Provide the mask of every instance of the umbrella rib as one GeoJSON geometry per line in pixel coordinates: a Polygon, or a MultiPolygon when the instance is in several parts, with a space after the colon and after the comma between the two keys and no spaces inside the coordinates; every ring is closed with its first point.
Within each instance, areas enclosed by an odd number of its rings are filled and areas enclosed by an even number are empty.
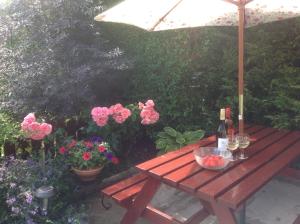
{"type": "Polygon", "coordinates": [[[234,4],[238,6],[238,2],[233,0],[224,0],[222,1],[228,2],[234,4]]]}
{"type": "Polygon", "coordinates": [[[183,0],[179,0],[168,12],[157,21],[151,29],[148,30],[152,31],[163,21],[165,17],[173,11],[183,0]]]}
{"type": "Polygon", "coordinates": [[[253,1],[254,0],[246,0],[246,4],[247,4],[253,1]]]}
{"type": "MultiPolygon", "coordinates": [[[[238,6],[241,4],[243,4],[242,1],[228,0],[222,0],[233,4],[234,4],[238,6]]],[[[245,0],[244,5],[245,5],[253,1],[254,0],[245,0]]]]}

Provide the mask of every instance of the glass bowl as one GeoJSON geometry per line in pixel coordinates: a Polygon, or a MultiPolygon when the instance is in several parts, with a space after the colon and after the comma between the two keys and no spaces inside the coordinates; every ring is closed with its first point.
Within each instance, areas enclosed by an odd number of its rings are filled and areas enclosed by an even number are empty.
{"type": "Polygon", "coordinates": [[[201,147],[194,150],[194,155],[197,162],[200,166],[206,169],[215,170],[219,170],[223,169],[228,166],[229,162],[231,161],[231,157],[232,157],[230,152],[226,150],[221,150],[215,147],[201,147]]]}

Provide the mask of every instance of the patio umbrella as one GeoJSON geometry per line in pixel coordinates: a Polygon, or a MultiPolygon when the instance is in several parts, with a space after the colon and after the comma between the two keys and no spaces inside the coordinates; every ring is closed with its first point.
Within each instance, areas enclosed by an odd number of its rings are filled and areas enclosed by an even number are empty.
{"type": "Polygon", "coordinates": [[[244,115],[243,111],[244,91],[244,28],[274,21],[300,16],[300,0],[126,0],[95,17],[95,21],[100,21],[122,23],[130,24],[149,31],[157,31],[184,28],[206,26],[238,26],[238,85],[239,107],[239,131],[243,133],[244,125],[244,115]]]}

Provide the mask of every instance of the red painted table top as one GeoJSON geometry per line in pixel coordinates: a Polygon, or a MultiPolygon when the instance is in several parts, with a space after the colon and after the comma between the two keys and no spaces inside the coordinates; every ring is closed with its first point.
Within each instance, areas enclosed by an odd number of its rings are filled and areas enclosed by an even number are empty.
{"type": "Polygon", "coordinates": [[[216,144],[216,140],[214,136],[209,137],[202,140],[197,143],[163,155],[138,165],[137,168],[145,174],[177,188],[195,195],[207,201],[215,201],[227,207],[235,209],[243,203],[255,192],[283,169],[300,154],[300,132],[296,131],[276,130],[276,129],[255,125],[252,126],[248,125],[245,130],[250,136],[252,141],[246,152],[249,158],[245,160],[241,160],[231,163],[225,170],[219,171],[213,171],[204,169],[199,166],[194,159],[193,150],[201,146],[212,146],[216,144]]]}

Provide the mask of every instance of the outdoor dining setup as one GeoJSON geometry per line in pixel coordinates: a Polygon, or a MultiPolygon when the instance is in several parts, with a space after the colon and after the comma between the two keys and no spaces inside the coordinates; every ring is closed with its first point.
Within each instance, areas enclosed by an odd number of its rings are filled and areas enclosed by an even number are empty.
{"type": "MultiPolygon", "coordinates": [[[[102,190],[103,194],[114,199],[120,205],[128,209],[122,219],[121,223],[135,223],[139,217],[143,217],[155,223],[198,223],[210,215],[217,215],[218,223],[223,224],[235,224],[241,219],[240,223],[245,223],[245,205],[248,199],[273,178],[279,174],[300,178],[299,172],[288,165],[300,155],[300,132],[296,131],[292,132],[283,130],[282,131],[258,125],[245,125],[245,132],[249,133],[253,140],[250,145],[246,150],[246,155],[250,158],[229,162],[228,156],[223,157],[212,158],[204,164],[203,160],[207,154],[206,150],[215,150],[217,145],[216,140],[216,136],[211,136],[202,140],[195,144],[187,146],[145,162],[136,166],[139,173],[114,185],[108,187],[102,190]],[[159,188],[160,184],[166,184],[191,195],[198,199],[204,207],[187,220],[182,222],[171,216],[153,207],[150,202],[159,188]],[[237,210],[240,215],[239,219],[234,215],[237,210]]],[[[298,224],[299,220],[293,223],[298,224]]],[[[210,151],[208,155],[212,155],[210,151]]]]}
{"type": "MultiPolygon", "coordinates": [[[[106,188],[102,190],[103,194],[110,197],[127,210],[121,221],[122,224],[135,223],[139,217],[143,217],[157,224],[162,223],[199,223],[210,215],[216,215],[219,224],[230,224],[245,223],[245,208],[247,200],[277,175],[286,175],[300,179],[300,172],[288,166],[300,155],[300,131],[280,130],[259,125],[245,123],[244,106],[245,99],[244,94],[244,32],[245,28],[271,22],[300,16],[300,0],[176,0],[125,0],[95,17],[96,21],[105,22],[124,23],[136,26],[149,31],[161,31],[165,30],[209,26],[238,26],[238,100],[238,117],[234,119],[230,108],[221,108],[219,126],[215,135],[209,136],[195,143],[157,157],[136,166],[138,174],[106,188]],[[161,184],[166,184],[191,195],[199,200],[204,207],[184,222],[153,207],[151,201],[161,184]],[[234,123],[238,123],[237,128],[234,127],[234,123]],[[235,215],[239,211],[239,218],[235,215]]],[[[299,218],[295,217],[295,224],[300,224],[299,218]]]]}

